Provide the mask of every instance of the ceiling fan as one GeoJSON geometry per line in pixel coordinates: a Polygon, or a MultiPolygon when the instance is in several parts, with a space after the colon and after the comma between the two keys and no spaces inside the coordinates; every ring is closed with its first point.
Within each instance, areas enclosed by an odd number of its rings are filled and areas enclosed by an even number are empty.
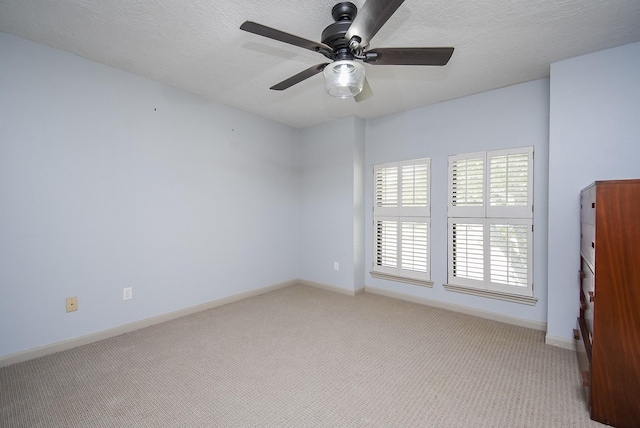
{"type": "Polygon", "coordinates": [[[284,90],[321,72],[324,74],[326,89],[329,94],[338,98],[347,98],[354,97],[357,102],[371,97],[372,93],[365,76],[365,68],[359,61],[373,65],[400,65],[443,66],[447,64],[454,51],[453,47],[426,47],[380,48],[367,50],[370,41],[405,0],[366,0],[360,12],[352,2],[340,2],[333,7],[332,16],[335,22],[325,28],[321,36],[321,44],[250,21],[246,21],[239,27],[242,30],[320,53],[333,62],[325,62],[311,67],[271,87],[272,90],[284,90]]]}

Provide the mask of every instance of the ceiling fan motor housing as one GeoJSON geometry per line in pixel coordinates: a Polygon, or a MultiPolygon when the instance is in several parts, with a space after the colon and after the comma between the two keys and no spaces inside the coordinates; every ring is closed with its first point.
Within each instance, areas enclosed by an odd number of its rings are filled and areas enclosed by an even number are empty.
{"type": "Polygon", "coordinates": [[[335,22],[324,29],[321,36],[321,41],[332,48],[336,54],[336,60],[353,59],[353,56],[350,51],[348,41],[344,39],[347,32],[357,14],[357,8],[352,2],[342,2],[335,5],[332,10],[332,16],[335,22]]]}

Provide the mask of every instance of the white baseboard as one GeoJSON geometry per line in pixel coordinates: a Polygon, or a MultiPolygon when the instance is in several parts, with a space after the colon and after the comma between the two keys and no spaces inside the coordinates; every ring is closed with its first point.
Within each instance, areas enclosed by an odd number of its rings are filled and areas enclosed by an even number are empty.
{"type": "Polygon", "coordinates": [[[322,289],[333,292],[350,296],[355,296],[365,291],[365,288],[363,287],[356,290],[352,290],[320,283],[312,281],[304,280],[300,279],[296,283],[322,289]]]}
{"type": "Polygon", "coordinates": [[[300,283],[297,279],[269,286],[244,292],[223,298],[164,314],[94,333],[34,348],[0,357],[0,368],[63,351],[120,335],[175,319],[234,302],[300,283]]]}
{"type": "Polygon", "coordinates": [[[549,345],[558,347],[574,351],[576,350],[576,345],[575,340],[571,339],[562,338],[562,337],[551,336],[547,335],[545,338],[545,343],[549,345]]]}
{"type": "Polygon", "coordinates": [[[543,322],[529,320],[482,310],[435,300],[410,295],[402,293],[369,286],[365,286],[365,291],[370,293],[426,305],[479,317],[541,331],[546,331],[547,324],[543,322]]]}

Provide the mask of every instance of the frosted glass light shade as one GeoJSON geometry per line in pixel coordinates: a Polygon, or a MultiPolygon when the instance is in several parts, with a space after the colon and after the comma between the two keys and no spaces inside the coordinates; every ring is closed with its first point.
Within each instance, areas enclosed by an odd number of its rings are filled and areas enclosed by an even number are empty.
{"type": "Polygon", "coordinates": [[[325,80],[326,91],[331,95],[338,98],[348,98],[353,97],[361,92],[363,88],[365,77],[365,68],[362,64],[355,61],[347,60],[342,60],[330,64],[325,67],[323,72],[325,80]]]}

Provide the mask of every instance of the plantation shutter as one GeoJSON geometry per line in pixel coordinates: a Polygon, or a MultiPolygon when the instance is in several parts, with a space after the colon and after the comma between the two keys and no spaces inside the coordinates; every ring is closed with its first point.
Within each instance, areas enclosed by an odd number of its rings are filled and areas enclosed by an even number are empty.
{"type": "Polygon", "coordinates": [[[401,244],[399,276],[419,279],[424,278],[429,273],[428,252],[428,232],[429,226],[428,222],[423,219],[403,219],[401,222],[401,235],[400,242],[401,244]]]}
{"type": "Polygon", "coordinates": [[[401,182],[400,195],[401,199],[402,215],[417,214],[428,215],[428,190],[429,164],[426,163],[422,164],[406,163],[401,165],[401,182]]]}
{"type": "Polygon", "coordinates": [[[484,210],[485,200],[484,196],[485,178],[485,153],[476,153],[467,155],[453,156],[449,157],[449,204],[448,206],[449,216],[456,217],[465,217],[480,216],[484,215],[484,210]]]}
{"type": "Polygon", "coordinates": [[[396,274],[398,267],[398,222],[393,219],[376,219],[375,224],[375,270],[385,273],[392,274],[396,274]]]}
{"type": "Polygon", "coordinates": [[[379,214],[390,213],[397,213],[396,209],[398,208],[398,169],[397,165],[381,166],[375,170],[375,202],[374,211],[379,214]]]}
{"type": "Polygon", "coordinates": [[[429,234],[429,191],[430,159],[418,159],[410,161],[382,164],[374,167],[374,198],[374,271],[396,276],[424,280],[429,279],[429,250],[428,246],[429,234]]]}
{"type": "Polygon", "coordinates": [[[528,244],[528,228],[526,224],[490,224],[491,272],[491,281],[507,285],[526,286],[527,274],[528,244]]]}
{"type": "Polygon", "coordinates": [[[484,242],[484,224],[473,219],[449,219],[449,240],[451,247],[449,254],[449,267],[450,277],[449,282],[474,287],[484,288],[485,255],[484,242]]]}
{"type": "Polygon", "coordinates": [[[532,171],[533,147],[524,149],[514,150],[505,150],[490,152],[488,157],[489,171],[489,187],[488,191],[489,197],[489,204],[487,208],[487,217],[532,218],[533,176],[532,171]]]}
{"type": "Polygon", "coordinates": [[[490,261],[490,275],[488,288],[493,290],[526,295],[530,294],[531,286],[530,282],[532,265],[532,240],[531,221],[526,219],[511,219],[508,223],[501,220],[492,220],[489,229],[490,261]]]}
{"type": "Polygon", "coordinates": [[[532,264],[533,212],[533,147],[522,148],[449,156],[448,250],[448,281],[452,284],[512,294],[533,296],[532,264]]]}

